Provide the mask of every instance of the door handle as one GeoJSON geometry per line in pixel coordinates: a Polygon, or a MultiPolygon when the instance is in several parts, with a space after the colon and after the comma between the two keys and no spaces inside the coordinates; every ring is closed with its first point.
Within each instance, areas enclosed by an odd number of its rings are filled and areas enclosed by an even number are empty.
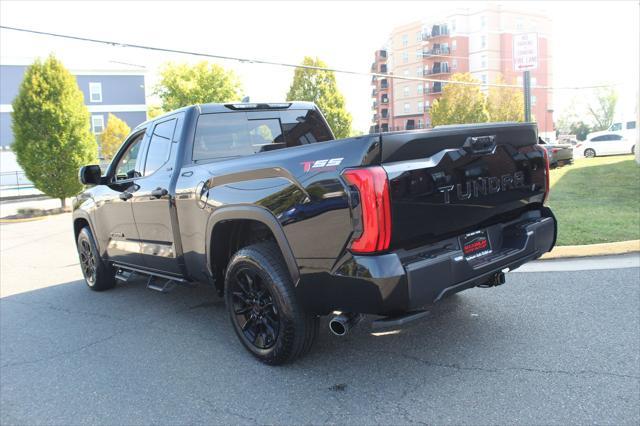
{"type": "Polygon", "coordinates": [[[151,192],[151,196],[155,197],[156,198],[160,198],[167,195],[168,194],[168,190],[164,188],[158,188],[152,191],[151,192]]]}
{"type": "Polygon", "coordinates": [[[126,201],[133,197],[133,194],[129,192],[125,191],[119,194],[119,198],[124,201],[126,201]]]}

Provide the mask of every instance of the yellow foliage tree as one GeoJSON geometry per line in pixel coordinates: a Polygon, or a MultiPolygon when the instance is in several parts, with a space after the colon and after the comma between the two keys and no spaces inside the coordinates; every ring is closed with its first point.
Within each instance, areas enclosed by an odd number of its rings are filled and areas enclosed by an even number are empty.
{"type": "Polygon", "coordinates": [[[450,81],[454,82],[469,83],[473,84],[461,84],[449,83],[444,87],[442,96],[438,99],[434,101],[431,110],[431,118],[433,126],[439,125],[452,124],[480,123],[487,122],[487,115],[484,96],[480,89],[479,81],[475,79],[468,73],[457,73],[452,76],[450,81]]]}
{"type": "MultiPolygon", "coordinates": [[[[503,87],[490,87],[487,102],[487,110],[489,117],[489,121],[494,122],[511,121],[520,122],[524,122],[524,96],[521,89],[517,88],[503,87]]],[[[495,82],[498,84],[505,84],[505,79],[499,74],[495,82]]]]}
{"type": "Polygon", "coordinates": [[[131,131],[129,127],[125,122],[109,112],[106,126],[101,136],[101,144],[102,156],[106,159],[111,159],[113,157],[120,146],[131,131]]]}

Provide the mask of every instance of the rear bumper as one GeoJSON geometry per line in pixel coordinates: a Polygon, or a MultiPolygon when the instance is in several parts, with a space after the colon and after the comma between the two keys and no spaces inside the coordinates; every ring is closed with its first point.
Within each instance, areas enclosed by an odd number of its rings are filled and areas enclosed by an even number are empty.
{"type": "Polygon", "coordinates": [[[382,315],[389,315],[418,310],[430,306],[448,295],[489,282],[499,273],[506,269],[512,270],[552,249],[555,244],[557,229],[556,219],[547,207],[539,211],[528,212],[511,222],[497,224],[486,228],[491,246],[492,252],[480,258],[469,260],[464,257],[459,237],[450,238],[433,244],[408,251],[401,250],[393,253],[374,256],[347,256],[339,262],[333,272],[317,283],[305,283],[301,288],[304,300],[314,312],[325,313],[335,310],[382,315]]]}

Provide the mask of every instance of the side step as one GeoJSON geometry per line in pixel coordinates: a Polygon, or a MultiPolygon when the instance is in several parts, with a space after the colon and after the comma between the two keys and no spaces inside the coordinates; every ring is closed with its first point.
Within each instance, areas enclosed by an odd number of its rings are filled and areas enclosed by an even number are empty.
{"type": "Polygon", "coordinates": [[[407,324],[425,317],[429,314],[429,311],[415,311],[406,314],[392,317],[386,317],[374,320],[371,324],[371,328],[375,330],[391,328],[397,328],[405,326],[407,324]]]}
{"type": "Polygon", "coordinates": [[[125,265],[114,263],[113,265],[116,270],[115,278],[126,283],[136,275],[146,275],[147,277],[146,288],[163,293],[167,293],[176,288],[179,284],[191,286],[194,284],[184,279],[160,273],[152,272],[125,265]]]}

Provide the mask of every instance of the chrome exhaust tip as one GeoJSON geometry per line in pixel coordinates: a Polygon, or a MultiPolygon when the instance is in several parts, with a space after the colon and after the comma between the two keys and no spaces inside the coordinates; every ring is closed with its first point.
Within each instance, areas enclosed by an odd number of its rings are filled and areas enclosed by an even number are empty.
{"type": "Polygon", "coordinates": [[[335,316],[329,321],[329,328],[332,333],[337,336],[344,336],[348,334],[350,330],[354,328],[361,320],[364,316],[362,314],[352,313],[342,313],[335,316]]]}

